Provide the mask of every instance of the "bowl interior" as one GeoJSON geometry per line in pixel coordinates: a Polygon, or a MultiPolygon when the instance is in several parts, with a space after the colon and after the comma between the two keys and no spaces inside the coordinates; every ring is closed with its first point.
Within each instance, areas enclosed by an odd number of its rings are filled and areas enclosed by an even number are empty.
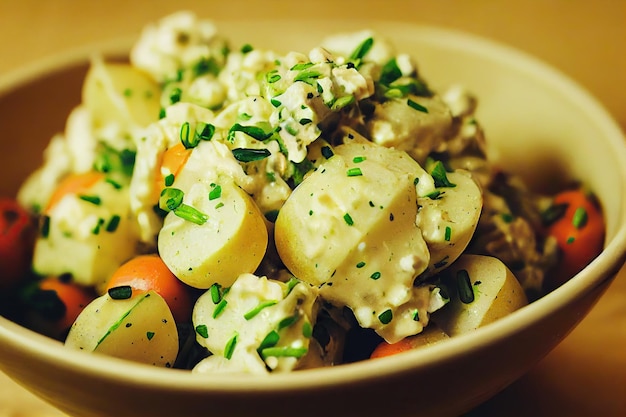
{"type": "MultiPolygon", "coordinates": [[[[605,211],[608,232],[605,252],[574,280],[533,304],[483,329],[431,348],[381,360],[277,376],[261,381],[248,377],[197,378],[186,372],[157,369],[104,357],[65,350],[61,345],[0,318],[0,369],[51,401],[64,401],[63,406],[69,411],[79,399],[57,400],[58,390],[48,384],[60,375],[69,375],[72,382],[106,380],[145,391],[153,388],[181,394],[246,392],[253,393],[316,390],[327,392],[342,385],[380,383],[393,374],[419,378],[420,372],[436,373],[437,368],[446,369],[452,359],[470,358],[473,353],[495,346],[506,346],[506,340],[541,323],[544,318],[569,306],[578,305],[575,316],[558,334],[537,336],[544,339],[536,350],[529,346],[527,356],[507,369],[486,371],[485,380],[492,379],[483,389],[484,398],[460,399],[465,407],[483,400],[518,377],[567,334],[593,304],[610,279],[624,263],[626,240],[626,154],[622,132],[597,102],[562,74],[519,52],[469,35],[437,28],[382,22],[224,22],[217,25],[236,48],[253,39],[255,47],[266,47],[283,51],[294,50],[307,51],[328,33],[371,28],[392,39],[399,51],[406,51],[415,56],[422,74],[436,90],[452,84],[463,84],[479,98],[478,116],[485,129],[492,156],[507,170],[520,174],[536,189],[552,190],[572,178],[583,179],[598,195],[605,211]],[[40,363],[48,373],[29,372],[26,368],[30,360],[40,363]],[[587,293],[594,295],[584,303],[576,304],[587,293]],[[501,372],[496,379],[490,374],[501,372]]],[[[40,164],[44,147],[54,133],[62,131],[69,110],[80,101],[80,89],[91,49],[86,47],[0,79],[0,124],[3,134],[0,167],[4,181],[0,182],[0,195],[14,195],[21,181],[40,164]]],[[[128,50],[131,41],[116,41],[96,48],[117,56],[128,50]]],[[[442,376],[432,383],[445,387],[447,376],[442,376]]]]}

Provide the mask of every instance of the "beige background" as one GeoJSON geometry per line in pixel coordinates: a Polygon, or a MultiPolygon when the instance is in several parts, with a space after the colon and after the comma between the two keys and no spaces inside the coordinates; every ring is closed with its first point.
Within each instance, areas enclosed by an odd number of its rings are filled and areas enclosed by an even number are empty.
{"type": "MultiPolygon", "coordinates": [[[[87,1],[79,0],[0,0],[0,75],[43,57],[95,41],[136,34],[144,24],[171,12],[185,8],[195,10],[202,16],[217,19],[256,19],[300,16],[358,20],[376,19],[442,25],[493,38],[537,56],[567,74],[598,98],[626,131],[626,0],[429,0],[425,1],[367,0],[218,1],[130,0],[87,1]]],[[[622,270],[616,281],[592,312],[568,338],[530,373],[472,414],[478,416],[626,416],[626,271],[622,270]]],[[[61,415],[0,375],[0,416],[57,416],[61,415]]]]}

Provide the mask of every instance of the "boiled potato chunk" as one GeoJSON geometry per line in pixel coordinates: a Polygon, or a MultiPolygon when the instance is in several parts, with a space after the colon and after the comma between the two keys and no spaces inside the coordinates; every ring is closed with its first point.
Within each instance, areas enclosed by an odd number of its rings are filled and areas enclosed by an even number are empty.
{"type": "Polygon", "coordinates": [[[145,74],[128,64],[124,63],[110,63],[95,59],[88,72],[83,87],[83,102],[91,112],[95,122],[99,124],[105,124],[109,122],[116,122],[124,126],[145,126],[158,120],[160,109],[160,87],[145,74]]]}
{"type": "MultiPolygon", "coordinates": [[[[275,240],[278,253],[287,267],[296,277],[320,288],[320,294],[331,303],[349,306],[362,327],[372,328],[385,339],[393,341],[421,331],[424,324],[408,314],[408,305],[414,301],[413,282],[416,276],[424,271],[430,260],[429,252],[420,230],[415,223],[417,211],[415,177],[421,167],[402,152],[367,144],[384,157],[368,157],[362,149],[354,156],[343,155],[341,146],[337,147],[335,154],[304,180],[292,193],[278,215],[275,227],[275,240]],[[400,172],[388,168],[407,162],[411,168],[400,172]]],[[[427,304],[427,300],[418,300],[420,305],[427,304]]],[[[425,292],[426,299],[431,295],[425,292]]]]}
{"type": "Polygon", "coordinates": [[[479,255],[463,255],[444,272],[444,280],[450,292],[450,302],[445,307],[433,314],[432,319],[450,336],[466,333],[495,321],[528,304],[527,298],[524,291],[513,273],[497,258],[479,255]]]}
{"type": "Polygon", "coordinates": [[[153,291],[137,293],[126,299],[114,299],[107,293],[92,301],[83,311],[72,326],[65,342],[66,347],[96,352],[116,357],[157,366],[168,367],[172,366],[177,357],[179,345],[177,328],[168,305],[160,295],[153,291]]]}
{"type": "Polygon", "coordinates": [[[251,197],[230,179],[225,177],[214,183],[199,182],[190,186],[184,196],[184,204],[197,210],[206,216],[206,223],[197,224],[178,215],[173,211],[167,214],[158,237],[158,248],[163,261],[180,280],[193,287],[205,289],[216,283],[228,288],[240,274],[254,272],[264,257],[268,244],[268,233],[264,217],[251,197]]]}

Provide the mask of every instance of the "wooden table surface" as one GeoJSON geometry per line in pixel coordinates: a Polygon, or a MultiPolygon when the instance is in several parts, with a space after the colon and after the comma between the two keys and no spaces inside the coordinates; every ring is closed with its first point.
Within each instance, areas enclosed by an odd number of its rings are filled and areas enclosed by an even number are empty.
{"type": "MultiPolygon", "coordinates": [[[[85,0],[0,0],[0,74],[60,51],[113,37],[136,34],[144,24],[180,9],[196,10],[200,16],[216,19],[255,19],[289,17],[313,12],[335,18],[392,20],[439,25],[463,30],[496,39],[535,55],[569,75],[596,96],[626,131],[626,2],[622,0],[549,0],[519,0],[367,1],[317,0],[313,2],[287,1],[231,1],[109,0],[105,2],[85,0]]],[[[626,415],[626,271],[624,267],[611,287],[592,311],[568,338],[527,375],[473,412],[471,416],[567,416],[572,417],[595,416],[614,417],[626,415]]],[[[0,417],[11,416],[62,416],[58,412],[0,374],[0,417]]]]}

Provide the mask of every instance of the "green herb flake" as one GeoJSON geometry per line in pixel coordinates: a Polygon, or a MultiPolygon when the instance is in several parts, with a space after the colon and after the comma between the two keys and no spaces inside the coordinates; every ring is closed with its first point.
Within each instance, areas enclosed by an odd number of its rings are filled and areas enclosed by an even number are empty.
{"type": "Polygon", "coordinates": [[[212,317],[214,319],[218,318],[223,312],[225,309],[228,303],[227,299],[222,298],[218,304],[216,306],[213,312],[212,317]]]}
{"type": "Polygon", "coordinates": [[[221,301],[222,297],[221,288],[220,284],[216,283],[212,284],[209,290],[212,302],[215,304],[217,304],[221,301]]]}
{"type": "Polygon", "coordinates": [[[40,217],[39,226],[39,233],[41,237],[45,239],[49,236],[50,226],[50,216],[48,215],[44,215],[40,217]]]}
{"type": "Polygon", "coordinates": [[[362,176],[363,174],[361,169],[357,167],[353,167],[355,168],[349,168],[346,173],[348,177],[351,177],[362,176]]]}
{"type": "Polygon", "coordinates": [[[374,43],[374,38],[370,37],[366,39],[359,45],[357,47],[351,54],[349,58],[352,60],[360,60],[364,58],[371,49],[374,43]]]}
{"type": "Polygon", "coordinates": [[[278,301],[274,300],[266,300],[268,301],[263,301],[261,302],[255,307],[244,314],[244,316],[245,320],[249,320],[253,318],[257,315],[264,309],[272,306],[278,303],[278,301]]]}
{"type": "Polygon", "coordinates": [[[365,267],[366,263],[362,261],[360,263],[359,261],[356,265],[356,268],[360,268],[358,269],[365,267]]]}
{"type": "Polygon", "coordinates": [[[285,318],[280,321],[277,327],[278,331],[291,326],[296,322],[297,322],[299,318],[299,316],[297,313],[293,315],[285,318]]]}
{"type": "Polygon", "coordinates": [[[435,187],[439,188],[442,187],[446,187],[451,188],[456,186],[456,184],[450,182],[447,176],[447,172],[442,162],[437,160],[434,164],[430,174],[434,180],[435,187]]]}
{"type": "Polygon", "coordinates": [[[238,333],[235,333],[231,339],[226,343],[224,350],[224,357],[229,360],[231,359],[233,354],[236,347],[238,337],[238,333]]]}
{"type": "Polygon", "coordinates": [[[444,237],[445,241],[449,242],[451,239],[452,230],[451,227],[447,226],[446,225],[444,237]]]}
{"type": "Polygon", "coordinates": [[[169,96],[170,102],[172,104],[178,103],[181,99],[182,95],[182,91],[180,88],[176,87],[171,92],[169,96]]]}
{"type": "Polygon", "coordinates": [[[111,288],[107,291],[108,294],[111,299],[116,300],[122,300],[131,298],[132,294],[132,287],[129,285],[122,285],[124,286],[119,286],[111,288]]]}
{"type": "Polygon", "coordinates": [[[410,99],[407,99],[407,105],[415,110],[425,113],[428,113],[428,109],[425,107],[414,101],[410,99]]]}
{"type": "Polygon", "coordinates": [[[217,199],[221,197],[222,189],[220,185],[213,183],[211,185],[211,189],[209,193],[209,200],[213,200],[217,199]]]}
{"type": "Polygon", "coordinates": [[[513,215],[510,213],[502,213],[501,216],[500,216],[503,221],[508,224],[512,223],[514,219],[513,215]]]}
{"type": "Polygon", "coordinates": [[[345,213],[343,217],[345,222],[348,226],[353,226],[354,224],[354,222],[352,218],[349,213],[345,213]]]}
{"type": "Polygon", "coordinates": [[[209,217],[204,213],[193,207],[186,204],[182,204],[173,210],[175,215],[185,220],[193,223],[199,225],[203,225],[207,221],[209,217]]]}
{"type": "Polygon", "coordinates": [[[302,329],[302,335],[306,338],[311,338],[313,334],[313,327],[309,321],[305,321],[303,324],[302,329]]]}
{"type": "Polygon", "coordinates": [[[358,164],[366,160],[368,158],[365,156],[356,156],[353,158],[353,162],[358,164]]]}
{"type": "Polygon", "coordinates": [[[381,276],[381,272],[377,271],[373,273],[370,276],[370,278],[374,280],[378,280],[381,276]]]}
{"type": "Polygon", "coordinates": [[[247,148],[236,148],[231,150],[234,158],[241,162],[252,162],[262,160],[270,156],[271,152],[265,148],[261,149],[247,148]]]}
{"type": "Polygon", "coordinates": [[[400,69],[397,64],[396,58],[391,58],[387,63],[383,65],[379,82],[384,85],[388,85],[395,81],[399,78],[402,77],[402,73],[400,69]]]}
{"type": "Polygon", "coordinates": [[[213,138],[216,129],[214,125],[209,123],[204,123],[200,122],[196,127],[196,134],[199,140],[209,141],[213,138]]]}
{"type": "Polygon", "coordinates": [[[175,178],[174,174],[168,174],[164,179],[164,183],[166,187],[169,187],[173,185],[175,178]]]}
{"type": "Polygon", "coordinates": [[[458,291],[459,299],[465,304],[469,304],[473,302],[475,298],[470,279],[469,273],[465,269],[457,270],[456,277],[456,282],[458,291]]]}
{"type": "Polygon", "coordinates": [[[339,98],[334,101],[331,106],[331,110],[336,111],[340,110],[352,104],[356,101],[355,97],[352,95],[348,95],[339,98]]]}
{"type": "Polygon", "coordinates": [[[112,233],[116,231],[119,225],[121,219],[119,215],[113,215],[109,220],[109,221],[106,226],[105,230],[110,233],[112,233]]]}
{"type": "Polygon", "coordinates": [[[208,329],[206,325],[199,325],[195,327],[195,332],[203,338],[206,339],[209,337],[208,333],[208,329]]]}
{"type": "Polygon", "coordinates": [[[575,239],[574,237],[570,236],[566,241],[567,244],[571,244],[574,243],[575,239]]]}
{"type": "Polygon", "coordinates": [[[175,188],[168,187],[163,189],[160,196],[159,202],[159,206],[162,210],[171,211],[179,207],[182,203],[184,195],[183,191],[179,189],[175,188]]]}
{"type": "Polygon", "coordinates": [[[106,182],[111,185],[114,189],[118,190],[122,188],[122,185],[119,183],[109,178],[106,178],[105,181],[106,182]]]}
{"type": "Polygon", "coordinates": [[[387,309],[389,310],[386,310],[380,314],[378,316],[379,321],[383,324],[388,324],[392,321],[393,317],[393,313],[391,309],[387,309]]]}
{"type": "Polygon", "coordinates": [[[256,350],[260,353],[262,350],[275,346],[278,342],[280,338],[279,333],[274,330],[273,330],[267,334],[260,344],[258,349],[256,350]]]}
{"type": "Polygon", "coordinates": [[[180,140],[184,147],[187,149],[195,148],[199,143],[201,139],[195,133],[191,134],[189,122],[186,122],[181,125],[180,132],[179,137],[180,135],[180,140]]]}
{"type": "Polygon", "coordinates": [[[283,103],[276,99],[271,99],[270,102],[275,108],[277,108],[281,106],[282,104],[283,103]]]}
{"type": "Polygon", "coordinates": [[[419,310],[417,309],[415,309],[412,315],[413,320],[415,321],[419,321],[419,310]]]}
{"type": "Polygon", "coordinates": [[[246,126],[236,123],[230,128],[229,134],[236,132],[241,132],[257,140],[262,141],[267,139],[272,136],[272,132],[267,133],[261,128],[257,126],[246,126]]]}
{"type": "Polygon", "coordinates": [[[77,196],[82,200],[98,206],[101,205],[102,201],[100,197],[99,196],[85,195],[81,195],[77,196]]]}
{"type": "Polygon", "coordinates": [[[246,54],[254,50],[254,49],[252,46],[252,45],[246,43],[240,48],[240,52],[243,54],[246,54]]]}
{"type": "Polygon", "coordinates": [[[296,347],[271,347],[260,350],[261,355],[263,359],[270,357],[289,357],[300,358],[304,356],[308,351],[308,349],[304,347],[294,348],[296,347]]]}
{"type": "Polygon", "coordinates": [[[149,341],[152,340],[155,335],[155,332],[149,331],[146,334],[146,336],[149,341]]]}
{"type": "Polygon", "coordinates": [[[572,220],[572,224],[575,228],[580,230],[581,229],[587,224],[588,218],[588,214],[584,207],[578,207],[575,211],[572,220]]]}

